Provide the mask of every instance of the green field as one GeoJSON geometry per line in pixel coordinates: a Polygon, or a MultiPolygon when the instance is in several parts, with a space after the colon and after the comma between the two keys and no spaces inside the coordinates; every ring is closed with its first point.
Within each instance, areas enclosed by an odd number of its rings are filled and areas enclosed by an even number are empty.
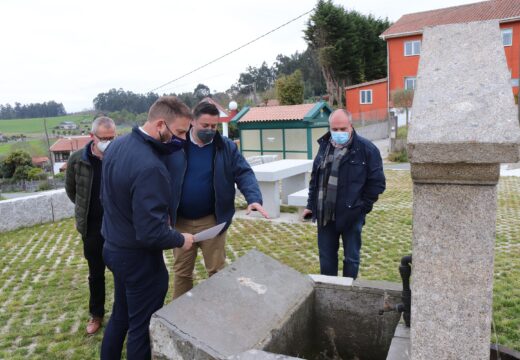
{"type": "MultiPolygon", "coordinates": [[[[43,139],[34,139],[30,140],[10,143],[0,143],[0,158],[1,158],[16,150],[23,150],[28,152],[32,156],[48,156],[48,153],[46,141],[43,139]]],[[[55,138],[49,138],[51,146],[56,140],[55,138]]]]}
{"type": "MultiPolygon", "coordinates": [[[[25,134],[26,136],[44,134],[44,118],[33,118],[29,119],[20,119],[0,120],[0,133],[7,135],[16,135],[25,134]]],[[[73,121],[79,124],[83,120],[92,121],[92,115],[67,115],[65,116],[47,118],[47,126],[50,134],[54,127],[64,121],[73,121]]]]}

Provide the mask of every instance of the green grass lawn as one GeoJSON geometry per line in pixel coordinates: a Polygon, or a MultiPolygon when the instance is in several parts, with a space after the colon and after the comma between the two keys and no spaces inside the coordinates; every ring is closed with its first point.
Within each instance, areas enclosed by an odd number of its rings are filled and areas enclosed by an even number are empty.
{"type": "MultiPolygon", "coordinates": [[[[42,139],[33,139],[29,140],[17,142],[7,143],[0,143],[0,157],[3,157],[16,150],[23,150],[27,152],[32,156],[49,156],[46,140],[42,139]]],[[[56,138],[51,138],[49,139],[51,146],[56,140],[56,138]]]]}
{"type": "MultiPolygon", "coordinates": [[[[20,119],[0,120],[0,133],[7,135],[17,135],[24,134],[28,136],[32,134],[44,134],[44,118],[32,118],[30,119],[20,119]]],[[[53,128],[64,121],[73,121],[79,124],[83,120],[93,121],[92,116],[88,115],[66,115],[64,116],[47,118],[47,127],[50,135],[53,128]]]]}
{"type": "MultiPolygon", "coordinates": [[[[88,316],[87,264],[83,257],[81,239],[75,230],[72,219],[0,234],[0,359],[98,359],[102,334],[86,337],[84,329],[88,316]]],[[[360,278],[400,281],[398,270],[400,258],[411,251],[412,217],[412,187],[409,172],[387,171],[387,190],[368,217],[364,232],[360,278]]],[[[520,178],[501,178],[499,185],[495,271],[493,318],[499,343],[520,351],[520,178]]],[[[230,228],[226,247],[230,263],[251,249],[257,249],[303,273],[319,273],[319,267],[316,243],[315,226],[308,224],[280,223],[238,219],[230,228]]],[[[107,311],[112,306],[112,279],[107,270],[107,311]]],[[[207,278],[200,255],[196,265],[197,282],[207,278]]],[[[166,251],[165,255],[170,270],[172,265],[172,251],[166,251]]],[[[170,291],[167,296],[167,302],[171,299],[170,291]]]]}

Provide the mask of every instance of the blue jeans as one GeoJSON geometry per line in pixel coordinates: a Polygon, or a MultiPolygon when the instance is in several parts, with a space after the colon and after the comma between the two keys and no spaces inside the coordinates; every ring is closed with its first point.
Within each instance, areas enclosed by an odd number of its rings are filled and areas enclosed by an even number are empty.
{"type": "Polygon", "coordinates": [[[101,349],[101,360],[111,360],[120,359],[125,338],[128,332],[127,347],[127,359],[151,359],[151,352],[149,334],[149,325],[152,314],[163,306],[168,287],[168,272],[165,265],[162,251],[132,250],[109,250],[105,247],[103,251],[103,257],[108,268],[112,271],[114,279],[114,302],[111,316],[104,333],[101,349]]]}
{"type": "Polygon", "coordinates": [[[318,226],[318,242],[320,265],[320,273],[323,275],[338,276],[338,261],[339,237],[341,236],[343,244],[344,253],[343,268],[343,277],[357,278],[360,260],[361,236],[362,228],[364,224],[365,216],[362,216],[359,220],[347,226],[340,231],[336,230],[336,222],[330,222],[325,226],[318,226]]]}

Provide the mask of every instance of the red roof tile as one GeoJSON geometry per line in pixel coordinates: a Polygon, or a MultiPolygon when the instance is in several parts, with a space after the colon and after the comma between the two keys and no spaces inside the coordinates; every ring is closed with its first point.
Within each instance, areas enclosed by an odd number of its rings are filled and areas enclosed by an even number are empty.
{"type": "Polygon", "coordinates": [[[387,81],[387,78],[382,78],[384,79],[380,79],[371,81],[358,84],[346,87],[345,89],[347,90],[365,86],[374,85],[374,84],[383,83],[387,81]]]}
{"type": "Polygon", "coordinates": [[[238,121],[241,122],[273,121],[288,120],[303,120],[304,116],[317,104],[310,104],[288,105],[278,106],[253,107],[238,121]]]}
{"type": "Polygon", "coordinates": [[[49,149],[53,152],[58,152],[75,151],[82,148],[91,140],[90,136],[72,136],[74,137],[61,138],[53,144],[49,149]]]}
{"type": "Polygon", "coordinates": [[[421,33],[424,27],[431,26],[478,21],[492,20],[497,19],[503,21],[520,20],[520,0],[492,0],[482,2],[428,11],[408,14],[403,16],[387,30],[381,34],[382,38],[405,36],[414,34],[421,33]]]}
{"type": "Polygon", "coordinates": [[[32,157],[32,164],[35,165],[40,165],[49,161],[49,158],[47,157],[32,157]]]}

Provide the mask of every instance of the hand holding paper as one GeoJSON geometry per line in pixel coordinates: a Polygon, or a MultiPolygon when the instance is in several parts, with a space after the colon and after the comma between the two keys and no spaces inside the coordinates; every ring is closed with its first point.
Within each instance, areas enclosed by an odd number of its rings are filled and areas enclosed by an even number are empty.
{"type": "Polygon", "coordinates": [[[198,242],[208,240],[213,238],[219,234],[225,226],[226,222],[219,224],[210,228],[200,232],[194,235],[194,241],[192,242],[198,242]]]}

